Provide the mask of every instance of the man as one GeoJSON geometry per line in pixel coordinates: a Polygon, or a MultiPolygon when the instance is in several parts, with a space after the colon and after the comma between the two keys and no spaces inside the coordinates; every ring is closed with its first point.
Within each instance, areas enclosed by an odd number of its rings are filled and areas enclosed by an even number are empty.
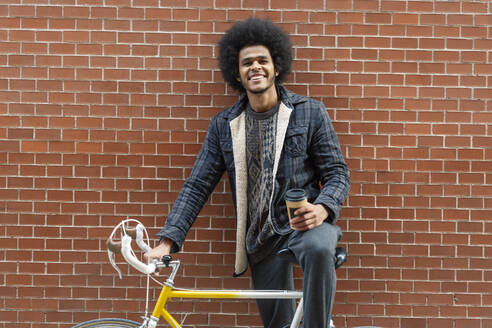
{"type": "MultiPolygon", "coordinates": [[[[341,233],[335,223],[348,192],[350,182],[347,167],[341,153],[339,143],[326,110],[322,103],[290,92],[280,84],[289,75],[292,58],[289,36],[270,21],[253,18],[233,25],[219,42],[219,64],[226,83],[242,93],[238,102],[212,118],[207,135],[190,176],[185,182],[164,227],[158,234],[161,238],[159,246],[146,254],[147,259],[158,258],[180,249],[191,226],[224,172],[228,173],[237,216],[237,235],[235,276],[245,273],[249,264],[255,289],[293,289],[293,275],[289,260],[276,254],[279,249],[289,248],[304,271],[304,328],[329,327],[336,285],[334,252],[341,233]],[[308,195],[308,205],[297,210],[290,227],[284,197],[287,190],[301,187],[308,195]]],[[[265,327],[274,328],[288,327],[293,317],[295,306],[294,300],[258,300],[259,311],[265,327]]]]}

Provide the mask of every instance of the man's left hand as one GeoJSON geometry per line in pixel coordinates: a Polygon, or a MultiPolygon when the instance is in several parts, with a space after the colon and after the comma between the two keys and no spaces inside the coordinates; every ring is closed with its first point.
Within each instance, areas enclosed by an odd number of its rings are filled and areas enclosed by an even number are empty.
{"type": "Polygon", "coordinates": [[[324,206],[320,204],[313,205],[315,204],[308,203],[307,205],[298,209],[294,213],[295,217],[291,220],[291,226],[294,230],[303,231],[309,230],[314,228],[322,224],[325,219],[328,218],[328,213],[324,206]]]}

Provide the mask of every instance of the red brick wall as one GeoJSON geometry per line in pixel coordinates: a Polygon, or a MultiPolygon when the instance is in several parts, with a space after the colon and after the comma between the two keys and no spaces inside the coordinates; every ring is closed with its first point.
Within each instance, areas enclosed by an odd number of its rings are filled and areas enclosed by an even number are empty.
{"type": "MultiPolygon", "coordinates": [[[[339,282],[334,312],[337,328],[372,324],[384,327],[492,328],[492,186],[492,28],[491,3],[485,1],[201,0],[4,0],[0,6],[0,301],[0,327],[71,327],[74,322],[100,317],[123,316],[137,321],[144,309],[145,279],[122,264],[126,276],[119,281],[107,260],[104,243],[114,224],[129,216],[141,219],[154,233],[161,227],[201,145],[210,117],[237,99],[235,94],[226,89],[216,64],[216,41],[231,23],[255,14],[279,22],[292,36],[295,57],[294,72],[286,86],[295,91],[324,101],[333,120],[351,171],[353,184],[340,223],[351,259],[338,271],[339,282]]],[[[249,287],[249,277],[233,279],[234,217],[228,185],[223,178],[195,225],[180,257],[185,263],[181,286],[230,288],[249,287]]],[[[194,312],[185,321],[198,327],[251,327],[259,324],[254,302],[199,302],[173,304],[177,312],[194,312]]]]}

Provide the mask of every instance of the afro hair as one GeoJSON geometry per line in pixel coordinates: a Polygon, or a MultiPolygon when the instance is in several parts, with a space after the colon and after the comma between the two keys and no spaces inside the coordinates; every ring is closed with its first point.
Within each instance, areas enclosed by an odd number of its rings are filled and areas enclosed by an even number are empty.
{"type": "Polygon", "coordinates": [[[236,80],[239,75],[239,53],[241,49],[247,46],[262,45],[268,48],[278,75],[276,78],[276,84],[282,83],[291,72],[292,54],[292,46],[288,34],[282,29],[268,19],[248,18],[250,19],[236,23],[228,30],[218,43],[219,47],[218,61],[224,80],[234,89],[242,93],[246,91],[240,81],[236,80]]]}

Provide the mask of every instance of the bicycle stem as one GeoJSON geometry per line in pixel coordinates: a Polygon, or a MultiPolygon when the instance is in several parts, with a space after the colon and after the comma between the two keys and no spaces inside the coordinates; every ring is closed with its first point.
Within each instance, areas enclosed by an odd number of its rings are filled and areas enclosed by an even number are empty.
{"type": "Polygon", "coordinates": [[[156,262],[156,267],[159,268],[165,268],[169,267],[171,268],[171,272],[168,277],[164,284],[171,287],[174,287],[174,280],[180,266],[180,260],[173,260],[167,264],[163,262],[156,262]]]}

